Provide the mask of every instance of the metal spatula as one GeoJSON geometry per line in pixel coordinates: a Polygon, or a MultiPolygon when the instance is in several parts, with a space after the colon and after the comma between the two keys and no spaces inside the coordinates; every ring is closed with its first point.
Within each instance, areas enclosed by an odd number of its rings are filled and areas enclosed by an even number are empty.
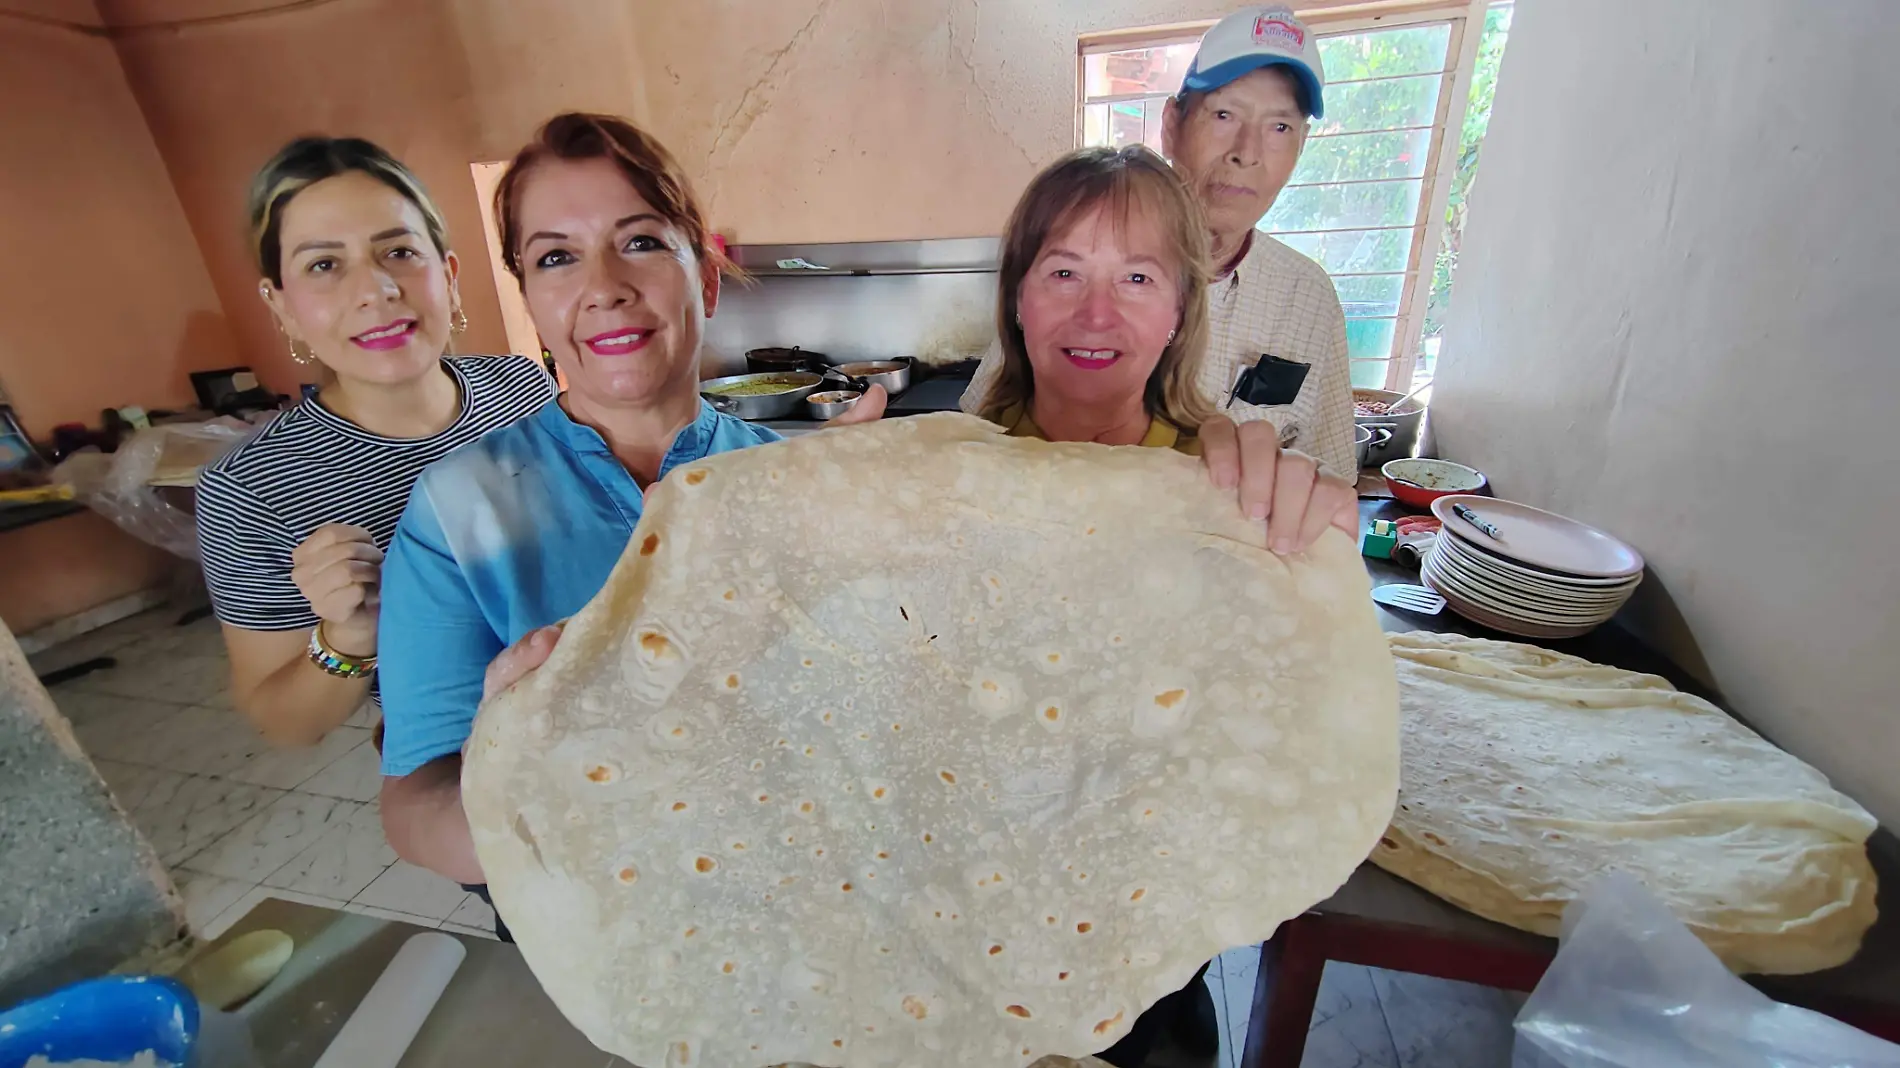
{"type": "Polygon", "coordinates": [[[1388,584],[1374,588],[1370,593],[1376,602],[1395,608],[1426,615],[1436,615],[1446,607],[1446,600],[1435,591],[1423,586],[1408,584],[1388,584]]]}

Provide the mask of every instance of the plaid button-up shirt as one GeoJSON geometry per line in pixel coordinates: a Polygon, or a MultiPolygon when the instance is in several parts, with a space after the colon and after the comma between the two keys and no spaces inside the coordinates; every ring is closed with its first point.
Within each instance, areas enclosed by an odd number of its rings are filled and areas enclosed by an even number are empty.
{"type": "MultiPolygon", "coordinates": [[[[1302,254],[1264,234],[1256,233],[1236,270],[1210,285],[1210,339],[1200,378],[1202,391],[1221,412],[1239,422],[1268,419],[1278,428],[1284,445],[1315,457],[1326,472],[1350,480],[1357,476],[1352,440],[1354,422],[1344,317],[1334,286],[1322,268],[1302,254]],[[1291,404],[1260,407],[1237,401],[1228,407],[1227,398],[1241,369],[1257,362],[1264,353],[1312,366],[1291,404]]],[[[960,402],[964,412],[976,413],[1001,366],[1000,346],[993,343],[960,402]]]]}

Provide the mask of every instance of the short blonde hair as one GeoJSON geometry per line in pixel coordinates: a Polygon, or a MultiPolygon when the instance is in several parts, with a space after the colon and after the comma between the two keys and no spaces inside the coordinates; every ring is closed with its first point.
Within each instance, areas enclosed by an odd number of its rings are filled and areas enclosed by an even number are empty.
{"type": "Polygon", "coordinates": [[[287,143],[253,178],[247,203],[255,256],[261,273],[280,289],[283,285],[280,237],[284,207],[305,188],[320,181],[348,173],[362,173],[391,187],[416,207],[423,218],[428,237],[440,256],[450,251],[444,218],[416,175],[384,149],[364,139],[305,136],[287,143]]]}
{"type": "Polygon", "coordinates": [[[1018,316],[1019,289],[1049,238],[1078,218],[1102,205],[1121,226],[1137,211],[1151,214],[1158,223],[1180,286],[1180,321],[1146,385],[1143,400],[1147,412],[1185,430],[1195,430],[1215,413],[1211,403],[1200,391],[1199,378],[1208,338],[1209,245],[1207,231],[1199,207],[1177,173],[1158,155],[1140,144],[1118,148],[1097,147],[1078,150],[1053,163],[1034,178],[1014,208],[1002,239],[997,315],[1002,362],[1000,371],[983,404],[981,415],[994,421],[1014,405],[1027,405],[1034,394],[1033,374],[1018,316]]]}

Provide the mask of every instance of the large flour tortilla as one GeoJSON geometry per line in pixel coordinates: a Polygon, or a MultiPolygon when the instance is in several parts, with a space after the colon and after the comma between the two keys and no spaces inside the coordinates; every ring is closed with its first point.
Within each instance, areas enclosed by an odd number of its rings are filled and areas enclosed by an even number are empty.
{"type": "Polygon", "coordinates": [[[1361,566],[1347,537],[1331,533],[1306,558],[1283,562],[1193,460],[1165,450],[1055,444],[1002,437],[991,424],[956,414],[894,420],[714,457],[666,478],[603,592],[571,623],[546,668],[480,713],[463,776],[465,805],[496,905],[552,999],[599,1046],[642,1065],[1012,1066],[1103,1050],[1218,951],[1257,941],[1337,888],[1371,850],[1390,817],[1397,786],[1396,686],[1361,566]]]}
{"type": "Polygon", "coordinates": [[[1634,874],[1735,971],[1802,974],[1850,959],[1875,917],[1876,881],[1864,847],[1877,821],[1815,770],[1765,741],[1713,706],[1671,687],[1666,681],[1523,645],[1447,635],[1415,633],[1389,636],[1400,682],[1404,759],[1400,805],[1373,859],[1382,867],[1482,916],[1545,935],[1558,934],[1562,910],[1596,876],[1615,869],[1634,874]]]}

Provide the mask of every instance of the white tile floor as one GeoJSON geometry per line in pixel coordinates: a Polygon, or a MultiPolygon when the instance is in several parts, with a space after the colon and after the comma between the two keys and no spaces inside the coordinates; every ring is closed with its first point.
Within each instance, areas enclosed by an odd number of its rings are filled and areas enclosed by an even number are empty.
{"type": "Polygon", "coordinates": [[[208,619],[176,627],[177,610],[162,610],[121,622],[32,658],[42,674],[102,654],[115,658],[118,665],[51,686],[52,695],[121,804],[154,845],[178,885],[193,929],[214,938],[266,897],[283,898],[493,937],[493,910],[446,878],[400,862],[383,838],[376,802],[381,781],[371,737],[375,716],[367,710],[311,748],[274,750],[230,707],[225,695],[227,666],[217,625],[208,619]]]}
{"type": "MultiPolygon", "coordinates": [[[[53,685],[50,692],[120,801],[154,845],[180,888],[192,926],[213,938],[269,896],[493,938],[493,910],[446,878],[398,860],[383,838],[376,802],[381,779],[370,737],[375,717],[366,709],[314,748],[275,751],[231,708],[225,695],[227,666],[217,625],[208,619],[177,627],[175,608],[134,617],[32,658],[42,674],[101,654],[115,657],[117,666],[53,685]]],[[[1309,1033],[1305,1068],[1502,1068],[1510,1063],[1511,1027],[1519,999],[1488,988],[1335,963],[1327,967],[1309,1033]]],[[[1223,1036],[1218,1068],[1238,1068],[1258,962],[1257,948],[1224,953],[1207,972],[1223,1036]]]]}

